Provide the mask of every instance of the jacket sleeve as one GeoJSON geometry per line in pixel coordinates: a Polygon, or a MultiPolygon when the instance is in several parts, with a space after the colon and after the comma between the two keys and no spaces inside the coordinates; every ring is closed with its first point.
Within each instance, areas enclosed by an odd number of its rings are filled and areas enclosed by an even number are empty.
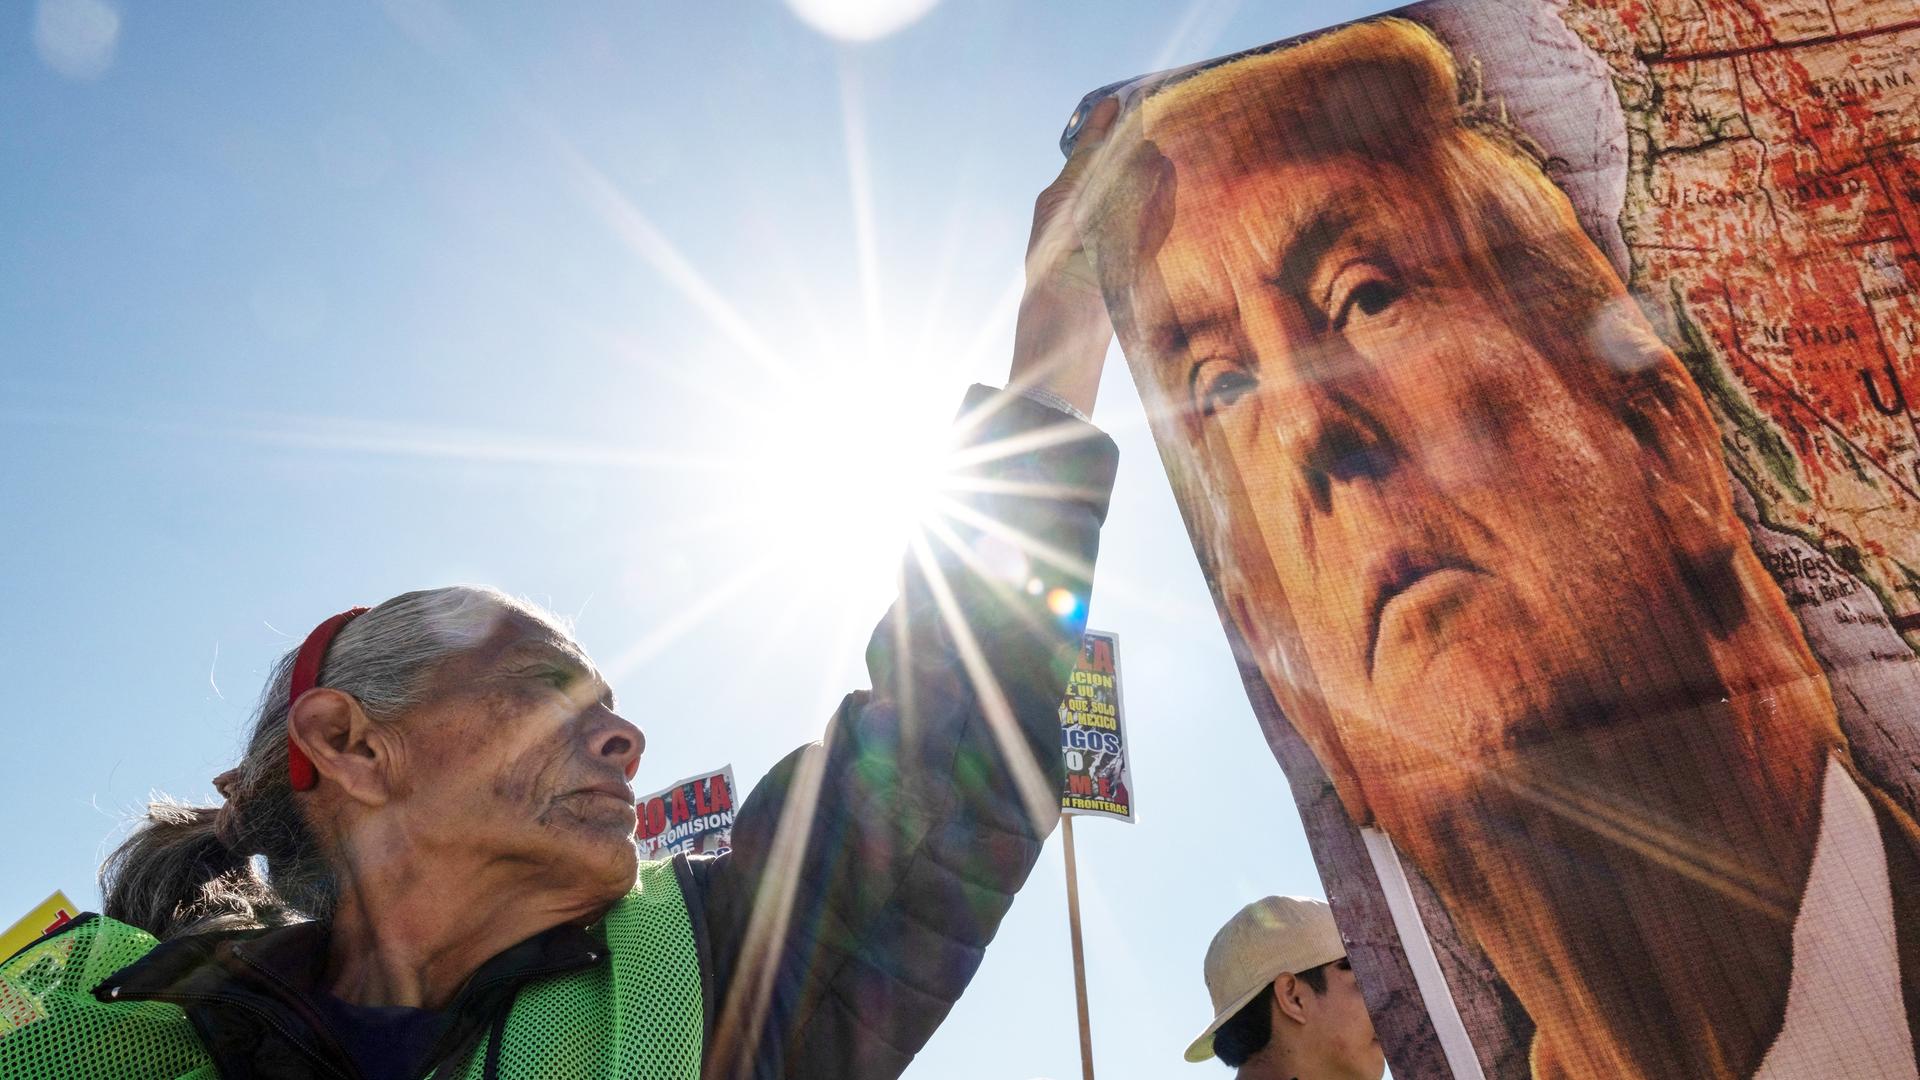
{"type": "Polygon", "coordinates": [[[1098,539],[1118,456],[1113,442],[1094,427],[1019,395],[975,386],[962,413],[956,510],[925,531],[923,543],[903,561],[901,596],[876,629],[866,654],[873,690],[847,695],[820,743],[803,746],[778,764],[740,807],[730,853],[692,865],[715,988],[705,1075],[719,1077],[896,1078],[932,1034],[968,982],[1057,820],[1062,773],[1057,710],[1079,649],[1098,539]]]}

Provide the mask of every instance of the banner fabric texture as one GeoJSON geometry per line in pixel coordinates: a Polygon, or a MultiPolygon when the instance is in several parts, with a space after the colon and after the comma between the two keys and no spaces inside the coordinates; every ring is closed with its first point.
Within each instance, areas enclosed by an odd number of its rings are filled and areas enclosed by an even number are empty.
{"type": "Polygon", "coordinates": [[[1124,107],[1096,158],[1080,224],[1153,433],[1259,722],[1288,780],[1395,1075],[1418,1078],[1915,1078],[1920,992],[1920,355],[1920,10],[1909,0],[1442,0],[1089,94],[1075,120],[1109,93],[1124,107]]]}

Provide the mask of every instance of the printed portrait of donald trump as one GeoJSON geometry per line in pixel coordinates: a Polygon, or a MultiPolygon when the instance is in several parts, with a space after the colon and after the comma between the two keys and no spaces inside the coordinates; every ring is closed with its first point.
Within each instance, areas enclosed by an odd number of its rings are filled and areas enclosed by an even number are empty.
{"type": "Polygon", "coordinates": [[[1533,1022],[1532,1075],[1583,1078],[1912,1077],[1920,1025],[1920,834],[1910,813],[1859,772],[1837,720],[1828,682],[1735,513],[1718,433],[1700,393],[1579,223],[1523,133],[1470,100],[1448,47],[1418,23],[1386,17],[1234,59],[1162,85],[1119,120],[1085,226],[1096,267],[1191,532],[1236,646],[1328,774],[1352,823],[1379,828],[1432,885],[1455,925],[1485,954],[1533,1022]]]}

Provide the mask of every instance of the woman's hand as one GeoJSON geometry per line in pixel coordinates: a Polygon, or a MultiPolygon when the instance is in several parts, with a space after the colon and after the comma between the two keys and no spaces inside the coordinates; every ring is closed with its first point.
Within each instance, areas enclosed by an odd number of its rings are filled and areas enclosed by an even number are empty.
{"type": "Polygon", "coordinates": [[[1009,387],[1036,387],[1053,393],[1084,413],[1091,414],[1113,328],[1077,226],[1079,201],[1090,169],[1118,113],[1118,101],[1110,97],[1096,105],[1059,177],[1038,195],[1026,262],[1026,286],[1018,316],[1009,387]]]}

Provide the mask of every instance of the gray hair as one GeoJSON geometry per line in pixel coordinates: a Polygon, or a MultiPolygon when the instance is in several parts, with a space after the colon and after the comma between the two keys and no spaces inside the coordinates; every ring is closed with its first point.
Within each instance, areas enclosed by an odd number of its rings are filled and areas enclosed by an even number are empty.
{"type": "MultiPolygon", "coordinates": [[[[334,869],[296,800],[289,779],[287,723],[289,685],[298,647],[276,662],[261,697],[241,762],[214,782],[228,800],[224,807],[189,805],[163,795],[149,804],[145,817],[100,869],[104,914],[165,939],[197,931],[271,926],[331,918],[338,894],[334,869]],[[265,877],[255,869],[255,855],[265,858],[265,877]]],[[[350,693],[375,720],[391,721],[420,703],[432,672],[444,660],[479,643],[507,612],[520,612],[561,629],[548,613],[486,586],[453,586],[401,594],[346,623],[329,648],[316,685],[350,693]]]]}

